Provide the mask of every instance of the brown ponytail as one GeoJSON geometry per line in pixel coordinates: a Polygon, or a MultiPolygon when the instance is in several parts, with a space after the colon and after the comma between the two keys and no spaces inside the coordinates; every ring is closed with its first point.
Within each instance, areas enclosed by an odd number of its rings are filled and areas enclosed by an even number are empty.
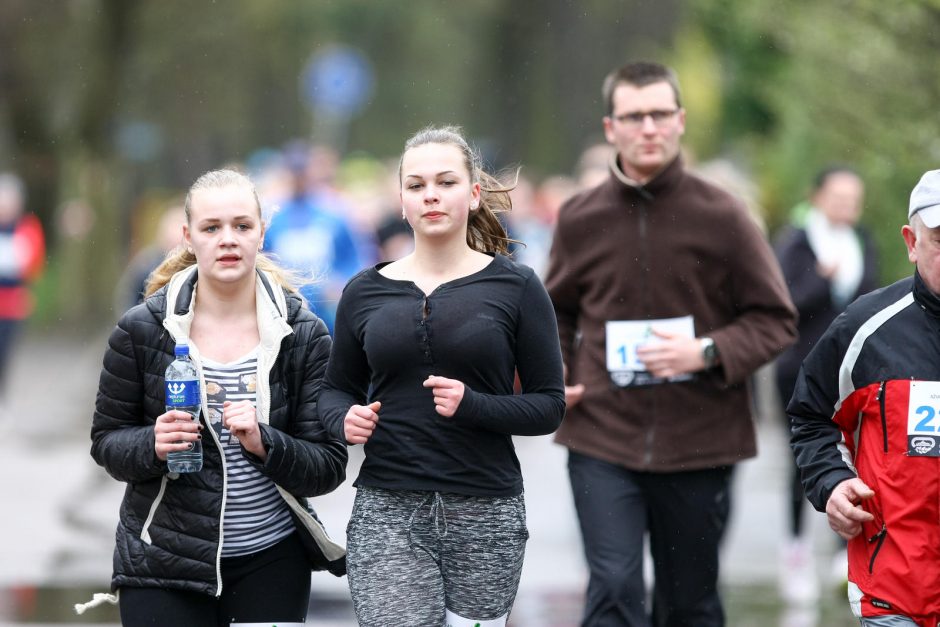
{"type": "Polygon", "coordinates": [[[456,146],[464,156],[464,162],[470,176],[471,183],[479,183],[481,187],[481,197],[478,209],[471,211],[468,220],[467,245],[479,252],[509,254],[509,245],[516,241],[510,238],[498,214],[510,211],[512,206],[509,192],[515,188],[515,180],[512,185],[503,185],[493,176],[482,170],[482,160],[478,152],[467,142],[458,126],[433,127],[429,126],[419,131],[406,142],[399,164],[399,179],[401,179],[402,158],[408,150],[426,144],[441,144],[456,146]]]}
{"type": "MultiPolygon", "coordinates": [[[[193,194],[201,189],[214,189],[232,186],[242,187],[250,191],[255,201],[259,217],[261,217],[261,203],[256,189],[249,177],[237,171],[228,169],[221,169],[208,172],[200,176],[190,188],[186,196],[184,207],[186,222],[190,225],[193,194]]],[[[179,246],[168,253],[165,259],[151,274],[146,282],[145,297],[148,297],[168,283],[172,276],[178,272],[196,264],[196,258],[193,252],[185,246],[179,246]]],[[[277,284],[292,292],[296,292],[298,284],[302,283],[297,275],[280,267],[269,256],[259,252],[256,258],[256,267],[270,274],[277,284]]]]}

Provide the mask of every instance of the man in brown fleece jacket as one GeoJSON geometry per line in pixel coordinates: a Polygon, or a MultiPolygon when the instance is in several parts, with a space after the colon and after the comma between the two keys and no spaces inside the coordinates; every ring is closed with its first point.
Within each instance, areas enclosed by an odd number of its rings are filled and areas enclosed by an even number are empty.
{"type": "Polygon", "coordinates": [[[602,121],[607,141],[615,147],[609,179],[569,200],[561,209],[545,283],[555,306],[564,360],[568,370],[568,412],[555,440],[569,448],[569,471],[590,574],[583,625],[649,625],[642,566],[644,535],[648,532],[655,573],[652,608],[653,625],[706,627],[725,624],[717,588],[719,544],[730,512],[729,496],[733,464],[757,454],[748,376],[795,341],[796,313],[772,251],[760,229],[739,200],[686,171],[679,152],[686,119],[675,73],[661,64],[631,63],[609,74],[603,85],[607,114],[602,121]]]}

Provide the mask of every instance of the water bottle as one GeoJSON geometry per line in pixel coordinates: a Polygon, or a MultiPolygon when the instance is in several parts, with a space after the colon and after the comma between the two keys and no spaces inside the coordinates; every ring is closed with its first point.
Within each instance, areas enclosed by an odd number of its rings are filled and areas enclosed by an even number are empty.
{"type": "MultiPolygon", "coordinates": [[[[188,412],[193,420],[198,420],[201,402],[198,373],[189,355],[189,347],[185,340],[180,340],[175,347],[175,359],[167,368],[165,374],[165,389],[166,409],[188,412]]],[[[203,465],[202,440],[196,440],[190,450],[169,452],[167,456],[168,471],[178,473],[199,472],[203,465]]]]}

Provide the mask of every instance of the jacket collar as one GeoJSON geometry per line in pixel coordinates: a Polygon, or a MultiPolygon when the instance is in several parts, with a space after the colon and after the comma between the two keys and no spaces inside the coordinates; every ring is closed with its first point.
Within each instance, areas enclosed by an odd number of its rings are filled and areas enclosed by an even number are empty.
{"type": "Polygon", "coordinates": [[[914,299],[921,308],[929,314],[940,319],[940,296],[933,293],[925,283],[919,273],[915,269],[913,291],[914,299]]]}
{"type": "MultiPolygon", "coordinates": [[[[198,283],[198,268],[194,265],[175,274],[170,280],[166,288],[164,326],[171,334],[175,340],[184,337],[188,337],[194,313],[193,309],[198,283]]],[[[259,329],[262,333],[262,342],[265,343],[265,330],[272,328],[272,324],[276,327],[289,330],[287,303],[283,289],[276,289],[272,277],[259,269],[256,273],[256,303],[259,329]]],[[[278,341],[283,334],[278,332],[278,341]]]]}
{"type": "Polygon", "coordinates": [[[626,175],[621,168],[618,155],[615,150],[610,157],[609,166],[611,173],[611,178],[615,185],[625,191],[632,191],[639,194],[648,200],[652,199],[664,190],[674,187],[681,178],[684,172],[684,166],[681,154],[668,164],[645,183],[642,184],[626,175]]]}

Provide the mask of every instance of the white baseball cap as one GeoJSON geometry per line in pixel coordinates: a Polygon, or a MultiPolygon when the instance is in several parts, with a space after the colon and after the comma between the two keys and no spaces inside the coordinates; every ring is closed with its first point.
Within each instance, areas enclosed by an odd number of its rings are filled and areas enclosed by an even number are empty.
{"type": "Polygon", "coordinates": [[[914,214],[919,214],[925,226],[932,229],[940,226],[940,170],[933,170],[925,173],[911,193],[908,216],[909,220],[914,214]]]}

